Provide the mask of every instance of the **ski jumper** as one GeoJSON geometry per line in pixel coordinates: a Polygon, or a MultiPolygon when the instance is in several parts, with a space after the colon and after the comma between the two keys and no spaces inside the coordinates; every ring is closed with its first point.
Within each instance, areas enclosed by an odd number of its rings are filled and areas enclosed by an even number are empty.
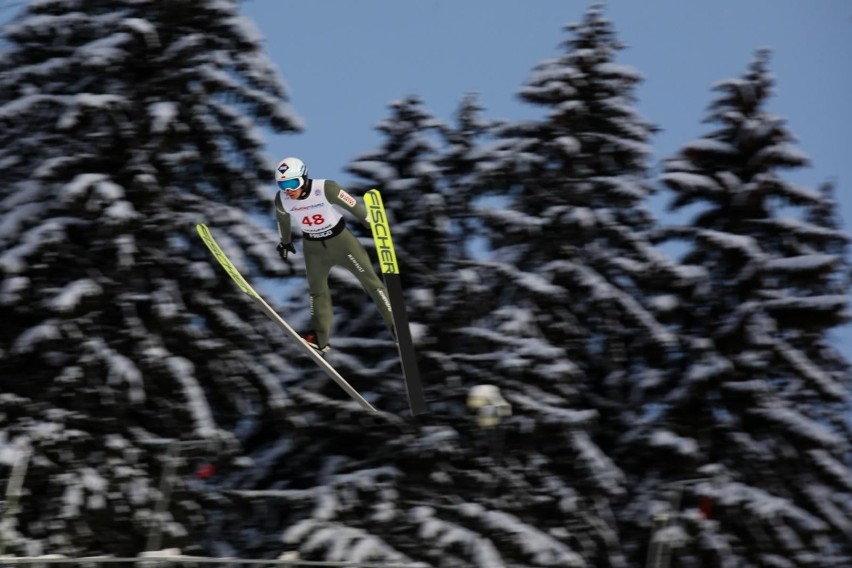
{"type": "Polygon", "coordinates": [[[303,235],[303,251],[311,298],[310,309],[315,332],[320,346],[328,345],[332,325],[333,311],[328,281],[329,272],[334,265],[344,267],[354,275],[375,303],[389,330],[393,333],[393,323],[390,304],[386,289],[374,270],[367,252],[354,235],[346,227],[344,218],[334,206],[349,212],[369,228],[368,214],[365,207],[333,180],[308,179],[305,195],[300,199],[289,199],[280,189],[275,197],[275,208],[281,242],[286,245],[291,242],[291,219],[296,223],[303,235]]]}

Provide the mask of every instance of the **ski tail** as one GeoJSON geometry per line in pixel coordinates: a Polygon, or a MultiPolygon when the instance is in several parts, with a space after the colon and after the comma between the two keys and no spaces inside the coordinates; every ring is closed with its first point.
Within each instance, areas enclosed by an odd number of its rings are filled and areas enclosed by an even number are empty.
{"type": "Polygon", "coordinates": [[[382,274],[388,293],[403,373],[411,414],[415,416],[427,412],[426,405],[417,362],[416,354],[410,329],[396,256],[389,225],[381,196],[378,190],[372,189],[365,194],[364,198],[368,212],[368,216],[382,274]]]}

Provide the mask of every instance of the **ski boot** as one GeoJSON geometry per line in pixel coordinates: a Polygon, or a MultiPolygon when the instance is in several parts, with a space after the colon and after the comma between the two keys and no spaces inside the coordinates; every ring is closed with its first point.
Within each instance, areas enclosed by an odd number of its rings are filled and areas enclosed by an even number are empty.
{"type": "Polygon", "coordinates": [[[330,344],[327,344],[321,347],[318,341],[317,334],[313,330],[302,335],[302,337],[308,345],[318,352],[323,358],[330,349],[330,344]]]}

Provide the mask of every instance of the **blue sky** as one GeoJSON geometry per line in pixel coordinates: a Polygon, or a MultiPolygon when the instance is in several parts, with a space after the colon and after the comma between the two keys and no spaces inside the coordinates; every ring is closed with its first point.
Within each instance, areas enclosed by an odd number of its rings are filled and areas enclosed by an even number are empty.
{"type": "MultiPolygon", "coordinates": [[[[517,101],[516,93],[537,63],[560,52],[559,43],[567,37],[563,25],[580,20],[591,2],[566,0],[246,0],[243,10],[266,39],[267,51],[290,90],[292,105],[307,129],[300,135],[269,136],[269,152],[274,159],[293,154],[306,160],[313,175],[347,181],[343,168],[349,160],[381,143],[374,125],[388,114],[387,104],[408,94],[418,94],[434,115],[449,121],[464,93],[477,91],[490,118],[538,117],[540,110],[517,101]]],[[[605,14],[614,22],[619,38],[628,45],[617,61],[636,68],[646,80],[637,90],[639,114],[664,129],[653,143],[657,161],[708,130],[702,122],[714,82],[743,74],[758,48],[769,47],[774,51],[770,65],[778,84],[768,109],[787,120],[802,149],[814,160],[813,168],[791,175],[791,179],[812,187],[828,177],[839,180],[845,221],[852,226],[852,103],[852,80],[848,59],[852,51],[852,3],[847,0],[721,0],[710,2],[671,0],[617,0],[606,3],[605,14]]]]}
{"type": "MultiPolygon", "coordinates": [[[[568,0],[246,0],[243,10],[265,38],[267,51],[290,90],[291,104],[306,125],[303,134],[267,137],[272,160],[293,154],[305,160],[313,176],[332,178],[344,184],[352,180],[343,167],[356,156],[381,144],[375,125],[388,115],[388,104],[409,94],[419,94],[429,112],[449,122],[465,92],[478,92],[487,117],[511,119],[539,116],[540,110],[520,102],[515,95],[536,64],[561,52],[560,42],[568,37],[562,26],[580,20],[592,2],[568,0]]],[[[617,62],[636,68],[646,81],[637,89],[637,112],[663,129],[654,141],[654,165],[708,130],[702,122],[715,82],[744,74],[758,48],[772,48],[771,70],[776,80],[776,92],[767,109],[784,118],[813,165],[786,178],[812,188],[827,179],[836,180],[845,229],[852,233],[852,75],[848,58],[852,52],[852,2],[845,0],[730,0],[698,1],[670,0],[613,0],[605,4],[605,14],[613,22],[619,38],[627,45],[617,62]]],[[[838,333],[838,343],[852,357],[852,327],[838,333]]],[[[666,219],[662,199],[650,203],[658,217],[666,219]]]]}

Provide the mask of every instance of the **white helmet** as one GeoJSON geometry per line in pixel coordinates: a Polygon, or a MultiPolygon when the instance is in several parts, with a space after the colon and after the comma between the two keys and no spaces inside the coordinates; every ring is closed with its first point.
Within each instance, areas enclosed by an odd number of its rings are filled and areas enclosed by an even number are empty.
{"type": "Polygon", "coordinates": [[[287,191],[297,190],[303,186],[307,178],[308,171],[306,166],[303,161],[295,157],[287,157],[280,161],[276,169],[275,175],[277,184],[280,189],[287,191]]]}

